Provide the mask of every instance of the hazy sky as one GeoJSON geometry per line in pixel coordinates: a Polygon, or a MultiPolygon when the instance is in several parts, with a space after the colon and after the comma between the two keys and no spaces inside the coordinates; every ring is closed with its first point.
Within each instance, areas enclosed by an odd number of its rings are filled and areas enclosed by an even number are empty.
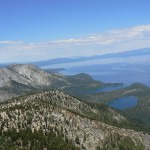
{"type": "Polygon", "coordinates": [[[150,47],[150,0],[0,0],[0,63],[5,62],[15,62],[43,60],[61,57],[73,57],[97,55],[108,53],[111,53],[139,48],[150,47]]]}

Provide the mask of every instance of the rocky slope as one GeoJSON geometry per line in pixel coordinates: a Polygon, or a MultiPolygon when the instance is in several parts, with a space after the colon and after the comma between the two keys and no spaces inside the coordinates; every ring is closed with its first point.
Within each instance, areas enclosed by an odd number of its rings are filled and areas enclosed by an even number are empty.
{"type": "Polygon", "coordinates": [[[9,99],[18,95],[21,95],[26,93],[30,91],[35,91],[38,89],[44,89],[44,88],[52,86],[56,81],[61,83],[65,82],[65,78],[62,77],[64,76],[60,76],[56,74],[50,74],[33,65],[12,65],[5,68],[1,68],[0,71],[0,101],[3,101],[9,99]]]}
{"type": "Polygon", "coordinates": [[[128,123],[128,119],[109,108],[102,109],[103,106],[99,109],[81,101],[62,92],[58,91],[46,91],[41,93],[15,98],[9,101],[0,104],[0,135],[1,147],[9,150],[7,146],[8,144],[10,149],[35,149],[39,150],[58,149],[62,149],[61,144],[63,145],[64,143],[59,141],[65,141],[66,145],[64,145],[64,149],[68,149],[105,150],[120,150],[124,149],[133,150],[148,150],[150,147],[150,136],[141,132],[138,132],[132,129],[126,129],[113,126],[110,124],[106,124],[106,120],[114,121],[120,123],[128,123]],[[102,111],[110,112],[111,116],[107,116],[104,120],[102,111]],[[68,143],[75,146],[75,147],[68,148],[68,143]],[[51,137],[55,138],[52,141],[51,137]],[[43,137],[42,139],[39,137],[43,137]],[[58,141],[58,137],[60,138],[58,141]]]}

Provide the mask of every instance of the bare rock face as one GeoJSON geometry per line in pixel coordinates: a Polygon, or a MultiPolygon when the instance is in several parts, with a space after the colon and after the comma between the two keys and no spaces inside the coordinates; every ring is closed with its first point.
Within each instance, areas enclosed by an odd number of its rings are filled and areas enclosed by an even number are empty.
{"type": "Polygon", "coordinates": [[[1,70],[0,68],[0,88],[8,86],[10,86],[10,82],[12,79],[12,77],[15,78],[15,76],[12,72],[11,70],[10,72],[10,70],[6,68],[2,68],[1,70]]]}
{"type": "Polygon", "coordinates": [[[33,65],[28,64],[24,65],[23,65],[15,64],[17,65],[13,65],[6,67],[8,68],[1,68],[0,71],[0,101],[4,101],[13,97],[14,96],[18,95],[22,95],[22,92],[24,92],[24,94],[29,91],[33,91],[30,89],[42,89],[42,88],[51,86],[54,82],[58,81],[62,81],[61,82],[65,80],[63,76],[59,76],[55,74],[50,73],[52,74],[46,72],[39,68],[33,65]]]}
{"type": "Polygon", "coordinates": [[[33,65],[11,65],[8,69],[12,70],[12,72],[16,73],[21,76],[26,80],[29,82],[27,83],[31,83],[39,85],[50,85],[51,83],[50,79],[53,77],[53,76],[45,72],[39,68],[33,65]]]}

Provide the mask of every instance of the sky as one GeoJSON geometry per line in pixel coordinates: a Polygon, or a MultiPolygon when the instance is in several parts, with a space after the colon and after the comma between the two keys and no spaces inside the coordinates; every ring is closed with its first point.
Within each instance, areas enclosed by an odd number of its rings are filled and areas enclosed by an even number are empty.
{"type": "Polygon", "coordinates": [[[150,8],[149,10],[150,0],[123,0],[125,1],[117,0],[0,0],[0,63],[13,62],[27,62],[67,57],[72,58],[83,56],[102,55],[102,54],[113,53],[124,51],[129,51],[135,49],[150,47],[150,8]]]}

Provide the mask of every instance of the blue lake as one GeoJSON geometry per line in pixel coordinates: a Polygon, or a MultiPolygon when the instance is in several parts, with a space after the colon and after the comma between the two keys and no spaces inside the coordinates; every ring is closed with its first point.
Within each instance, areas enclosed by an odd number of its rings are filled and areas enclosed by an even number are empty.
{"type": "Polygon", "coordinates": [[[111,86],[107,86],[99,88],[92,90],[91,90],[84,92],[79,93],[81,94],[92,94],[102,92],[107,92],[116,90],[124,88],[126,86],[120,85],[113,85],[111,86]]]}
{"type": "Polygon", "coordinates": [[[131,108],[137,105],[138,99],[137,97],[133,96],[127,96],[129,97],[124,97],[116,99],[115,99],[109,103],[108,102],[108,106],[122,110],[125,109],[131,108]]]}

